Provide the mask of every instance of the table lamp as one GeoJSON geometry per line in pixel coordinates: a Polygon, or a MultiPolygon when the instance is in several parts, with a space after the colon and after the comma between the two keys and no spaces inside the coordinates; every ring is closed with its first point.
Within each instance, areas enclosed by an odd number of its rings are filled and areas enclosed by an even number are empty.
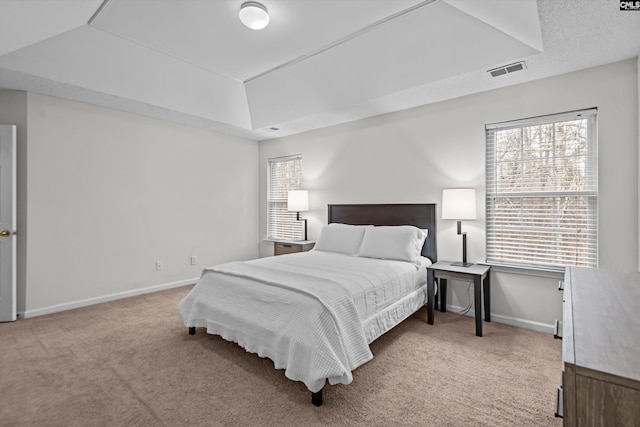
{"type": "Polygon", "coordinates": [[[307,219],[300,219],[300,212],[305,212],[309,210],[308,190],[292,190],[288,192],[288,202],[287,211],[294,211],[297,213],[296,218],[297,221],[304,221],[304,240],[307,241],[307,219]]]}
{"type": "Polygon", "coordinates": [[[451,265],[455,266],[468,267],[474,263],[468,263],[466,254],[467,250],[466,237],[466,232],[462,232],[462,220],[476,220],[476,202],[475,189],[469,188],[455,188],[453,189],[444,189],[442,197],[442,219],[453,219],[457,220],[457,234],[462,236],[462,262],[456,262],[451,265]]]}

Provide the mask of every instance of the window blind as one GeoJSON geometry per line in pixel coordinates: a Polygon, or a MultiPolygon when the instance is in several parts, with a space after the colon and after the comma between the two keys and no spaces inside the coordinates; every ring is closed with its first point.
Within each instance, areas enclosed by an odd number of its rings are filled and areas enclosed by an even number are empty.
{"type": "Polygon", "coordinates": [[[292,190],[300,190],[302,182],[302,160],[301,155],[290,156],[268,159],[268,195],[267,200],[268,204],[267,221],[268,239],[279,240],[302,240],[304,237],[303,221],[296,221],[296,213],[287,211],[287,206],[288,192],[292,190]]]}
{"type": "Polygon", "coordinates": [[[557,271],[562,271],[566,265],[597,267],[597,109],[590,109],[529,119],[486,125],[486,172],[487,262],[492,264],[557,271]]]}

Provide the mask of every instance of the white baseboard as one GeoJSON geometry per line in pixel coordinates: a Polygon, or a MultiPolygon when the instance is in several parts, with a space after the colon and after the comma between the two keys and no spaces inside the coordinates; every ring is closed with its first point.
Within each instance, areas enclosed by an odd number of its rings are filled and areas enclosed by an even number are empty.
{"type": "MultiPolygon", "coordinates": [[[[491,313],[491,320],[497,322],[528,329],[551,334],[554,334],[554,324],[547,324],[519,318],[491,313]]],[[[465,308],[457,306],[447,305],[447,310],[455,313],[459,313],[465,308]]],[[[475,317],[474,309],[465,314],[468,316],[475,317]]]]}
{"type": "Polygon", "coordinates": [[[18,312],[18,317],[23,318],[27,318],[49,314],[63,311],[92,305],[116,300],[149,293],[170,289],[196,283],[200,279],[198,277],[175,282],[151,286],[117,293],[103,296],[76,301],[42,308],[18,312]]]}
{"type": "MultiPolygon", "coordinates": [[[[164,284],[151,286],[143,288],[77,301],[21,312],[18,312],[18,316],[22,318],[29,318],[97,304],[149,293],[170,289],[196,283],[200,277],[164,284]]],[[[494,314],[492,313],[491,317],[493,321],[510,325],[552,334],[554,333],[554,324],[548,324],[507,316],[494,314]]],[[[447,304],[447,310],[458,313],[464,308],[447,304]]],[[[466,315],[472,317],[476,316],[474,310],[470,310],[466,315]]]]}

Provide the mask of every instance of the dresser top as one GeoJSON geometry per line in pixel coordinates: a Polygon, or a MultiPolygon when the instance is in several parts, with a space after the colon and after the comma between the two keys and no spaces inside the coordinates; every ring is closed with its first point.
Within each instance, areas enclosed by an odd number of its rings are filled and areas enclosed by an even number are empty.
{"type": "Polygon", "coordinates": [[[569,291],[570,295],[565,295],[565,301],[570,303],[570,319],[564,319],[566,326],[570,326],[572,331],[564,335],[568,341],[563,348],[574,352],[565,356],[565,361],[590,369],[615,375],[640,382],[640,273],[630,272],[618,272],[609,270],[590,268],[568,267],[565,276],[565,292],[569,291]]]}

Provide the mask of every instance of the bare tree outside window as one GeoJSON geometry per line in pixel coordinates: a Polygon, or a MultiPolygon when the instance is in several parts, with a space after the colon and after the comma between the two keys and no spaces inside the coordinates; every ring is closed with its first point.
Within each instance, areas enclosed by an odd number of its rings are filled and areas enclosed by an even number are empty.
{"type": "Polygon", "coordinates": [[[489,125],[486,126],[487,155],[487,262],[522,267],[561,270],[567,265],[580,266],[597,266],[597,172],[596,149],[596,109],[489,125]]]}

